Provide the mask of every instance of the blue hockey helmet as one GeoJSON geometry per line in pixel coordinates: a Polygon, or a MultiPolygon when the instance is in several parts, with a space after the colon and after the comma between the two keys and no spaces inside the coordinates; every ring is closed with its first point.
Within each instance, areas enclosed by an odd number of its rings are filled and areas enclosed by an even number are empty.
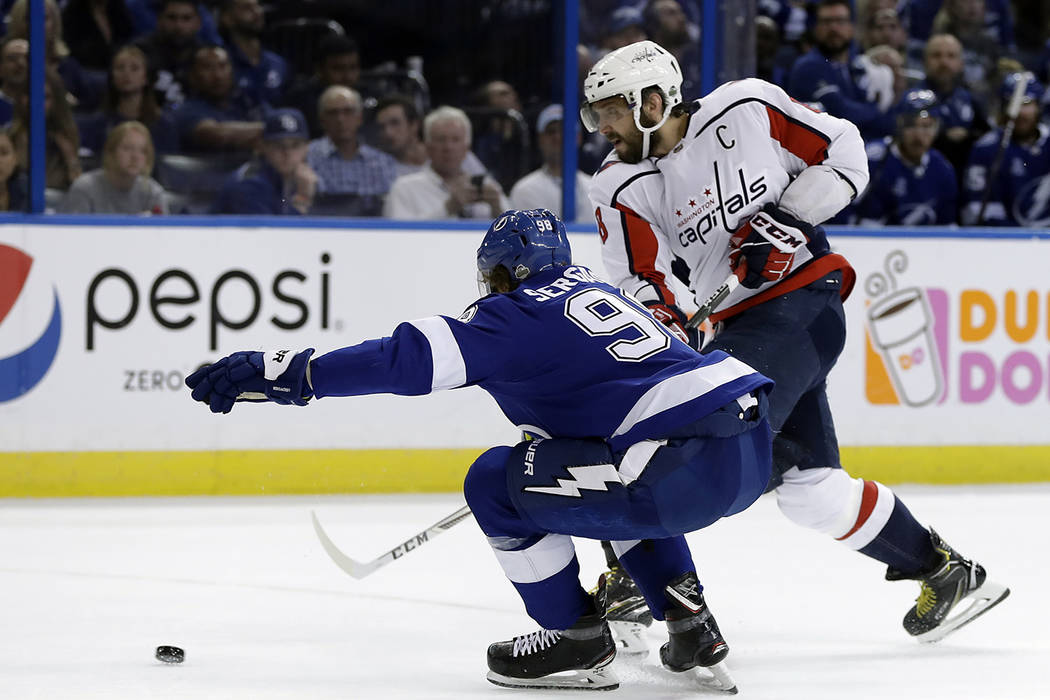
{"type": "Polygon", "coordinates": [[[896,106],[895,110],[897,119],[898,129],[913,125],[919,118],[928,117],[934,119],[939,118],[935,108],[938,102],[935,93],[928,89],[915,89],[907,91],[896,106]]]}
{"type": "Polygon", "coordinates": [[[1038,82],[1031,72],[1015,72],[1007,75],[1001,84],[999,94],[1001,102],[1001,108],[1005,111],[1013,96],[1019,82],[1024,82],[1022,93],[1021,104],[1028,102],[1039,102],[1045,91],[1044,86],[1038,82]]]}
{"type": "Polygon", "coordinates": [[[501,266],[509,273],[509,281],[512,287],[521,281],[544,270],[571,264],[571,250],[564,224],[555,214],[546,209],[508,210],[499,215],[490,226],[477,253],[480,291],[484,294],[492,293],[491,277],[494,271],[501,266]]]}

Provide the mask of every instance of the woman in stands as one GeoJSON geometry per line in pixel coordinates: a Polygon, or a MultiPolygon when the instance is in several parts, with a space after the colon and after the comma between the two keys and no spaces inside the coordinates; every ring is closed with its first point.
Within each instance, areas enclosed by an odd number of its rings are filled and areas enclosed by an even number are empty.
{"type": "Polygon", "coordinates": [[[169,150],[163,146],[164,135],[173,133],[171,128],[165,129],[160,127],[160,112],[148,73],[148,63],[146,55],[137,46],[129,45],[118,50],[113,58],[108,75],[107,88],[102,100],[101,112],[78,119],[81,135],[81,145],[97,153],[101,151],[109,131],[118,124],[131,120],[144,124],[150,131],[156,149],[163,152],[169,150]]]}
{"type": "Polygon", "coordinates": [[[19,168],[14,146],[8,131],[0,129],[0,211],[21,211],[25,209],[27,197],[27,179],[24,171],[19,168]]]}
{"type": "Polygon", "coordinates": [[[85,173],[76,180],[61,205],[62,213],[157,214],[168,213],[167,196],[163,189],[150,175],[154,162],[154,151],[149,130],[139,121],[127,121],[114,127],[107,138],[103,154],[102,168],[85,173]]]}
{"type": "MultiPolygon", "coordinates": [[[[64,84],[56,72],[48,71],[45,83],[44,100],[46,143],[45,172],[46,187],[65,191],[80,174],[82,169],[78,154],[79,144],[79,130],[74,120],[64,84]]],[[[29,112],[28,94],[22,93],[15,96],[13,119],[10,132],[20,166],[28,172],[29,112]]]]}

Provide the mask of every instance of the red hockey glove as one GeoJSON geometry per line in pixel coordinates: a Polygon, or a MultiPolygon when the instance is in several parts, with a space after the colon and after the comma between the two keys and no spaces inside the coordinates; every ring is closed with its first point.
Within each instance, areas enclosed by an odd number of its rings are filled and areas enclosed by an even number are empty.
{"type": "Polygon", "coordinates": [[[744,287],[755,289],[770,281],[776,282],[787,276],[793,267],[795,253],[811,239],[814,233],[814,227],[793,217],[769,203],[735,232],[730,241],[730,266],[744,287]]]}
{"type": "Polygon", "coordinates": [[[676,305],[667,305],[660,302],[651,301],[642,303],[658,321],[667,327],[678,338],[695,349],[699,350],[703,336],[699,329],[686,329],[687,318],[683,311],[676,305]]]}

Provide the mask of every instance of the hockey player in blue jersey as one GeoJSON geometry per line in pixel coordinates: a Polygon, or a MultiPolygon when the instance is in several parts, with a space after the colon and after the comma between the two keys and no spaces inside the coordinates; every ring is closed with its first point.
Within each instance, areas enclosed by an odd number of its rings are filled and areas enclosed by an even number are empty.
{"type": "Polygon", "coordinates": [[[935,112],[937,100],[932,91],[923,89],[906,92],[896,109],[897,128],[894,137],[868,143],[866,149],[869,165],[870,179],[868,187],[856,205],[858,223],[862,225],[899,225],[918,226],[955,224],[957,219],[957,192],[956,175],[951,165],[941,153],[931,148],[940,126],[935,112]]]}
{"type": "Polygon", "coordinates": [[[621,557],[658,619],[667,619],[670,638],[660,651],[663,664],[675,671],[718,664],[729,651],[704,603],[684,534],[746,509],[763,492],[771,471],[771,432],[764,416],[770,380],[721,351],[700,355],[673,334],[632,297],[595,277],[587,268],[572,265],[565,227],[549,210],[508,211],[493,221],[478,252],[479,273],[486,295],[456,318],[438,316],[399,324],[392,335],[313,357],[313,351],[237,352],[188,376],[193,398],[224,414],[240,399],[264,397],[277,403],[303,405],[316,398],[384,393],[411,395],[475,385],[487,391],[513,423],[536,439],[485,451],[470,467],[464,483],[465,497],[505,572],[542,630],[492,645],[488,651],[489,681],[506,686],[611,689],[619,684],[607,668],[617,651],[604,616],[602,586],[593,598],[582,588],[571,536],[621,541],[648,540],[621,557]]]}
{"type": "Polygon", "coordinates": [[[1040,122],[1040,102],[1045,90],[1029,73],[1015,73],[1006,77],[1000,89],[1000,127],[989,132],[976,142],[970,156],[963,183],[961,220],[964,225],[1013,226],[1023,225],[1044,226],[1050,221],[1050,174],[1050,126],[1040,122]],[[1007,143],[1003,140],[1009,120],[1005,110],[1018,83],[1023,83],[1022,101],[1007,143]]]}

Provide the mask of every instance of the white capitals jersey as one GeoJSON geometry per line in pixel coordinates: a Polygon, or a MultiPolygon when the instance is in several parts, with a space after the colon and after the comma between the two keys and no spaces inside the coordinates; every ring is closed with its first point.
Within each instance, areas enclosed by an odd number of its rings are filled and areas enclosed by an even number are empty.
{"type": "MultiPolygon", "coordinates": [[[[729,242],[733,232],[768,203],[778,203],[788,186],[805,170],[816,165],[828,179],[846,181],[853,197],[864,190],[869,179],[863,141],[853,123],[812,110],[794,101],[778,87],[756,78],[724,84],[698,102],[683,139],[665,156],[647,158],[636,164],[623,163],[613,152],[595,175],[589,195],[602,241],[604,263],[611,281],[645,302],[677,303],[669,284],[672,271],[688,286],[699,304],[708,298],[730,275],[729,242]]],[[[834,269],[845,270],[844,295],[852,287],[853,271],[840,255],[822,255],[818,260],[804,247],[796,253],[791,276],[754,290],[739,286],[711,317],[714,322],[762,301],[810,283],[834,269]]],[[[807,186],[801,200],[793,196],[794,209],[807,221],[806,211],[818,211],[830,188],[807,186]]]]}

